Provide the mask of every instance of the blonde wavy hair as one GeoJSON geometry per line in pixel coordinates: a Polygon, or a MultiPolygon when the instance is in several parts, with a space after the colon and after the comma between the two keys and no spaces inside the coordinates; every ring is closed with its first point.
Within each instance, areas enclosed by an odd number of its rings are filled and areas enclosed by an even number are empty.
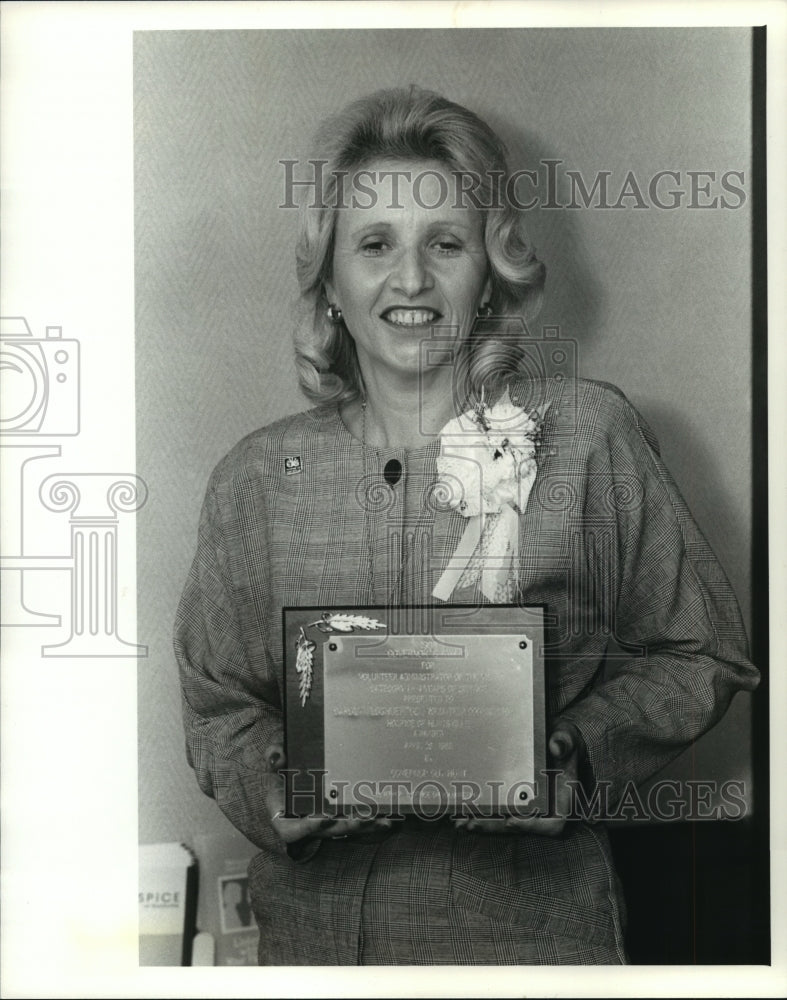
{"type": "MultiPolygon", "coordinates": [[[[336,217],[342,194],[338,186],[349,172],[362,169],[375,159],[438,161],[457,174],[479,178],[475,203],[483,216],[485,245],[492,288],[489,304],[499,329],[501,316],[533,317],[540,307],[545,274],[525,231],[522,211],[497,197],[509,174],[504,144],[491,128],[473,112],[433,92],[414,87],[381,90],[356,101],[325,122],[315,137],[313,164],[321,163],[321,193],[301,205],[301,225],[296,250],[297,276],[302,299],[301,316],[295,336],[296,365],[301,389],[310,400],[320,403],[349,401],[363,392],[353,339],[343,322],[329,319],[325,282],[331,278],[336,217]]],[[[468,341],[468,349],[479,356],[484,350],[483,324],[478,324],[468,341]]]]}

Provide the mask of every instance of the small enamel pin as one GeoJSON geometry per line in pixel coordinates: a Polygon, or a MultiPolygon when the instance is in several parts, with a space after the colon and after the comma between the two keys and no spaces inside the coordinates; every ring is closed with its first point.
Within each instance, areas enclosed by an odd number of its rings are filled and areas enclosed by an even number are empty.
{"type": "Polygon", "coordinates": [[[289,456],[284,458],[285,475],[291,475],[300,474],[302,471],[302,464],[300,456],[289,456]]]}

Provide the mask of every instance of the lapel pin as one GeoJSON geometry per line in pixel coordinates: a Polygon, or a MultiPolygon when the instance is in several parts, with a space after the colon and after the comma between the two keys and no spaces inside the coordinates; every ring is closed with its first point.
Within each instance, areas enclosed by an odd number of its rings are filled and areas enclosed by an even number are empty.
{"type": "Polygon", "coordinates": [[[302,471],[302,464],[300,456],[289,456],[284,458],[285,475],[291,475],[300,474],[302,471]]]}

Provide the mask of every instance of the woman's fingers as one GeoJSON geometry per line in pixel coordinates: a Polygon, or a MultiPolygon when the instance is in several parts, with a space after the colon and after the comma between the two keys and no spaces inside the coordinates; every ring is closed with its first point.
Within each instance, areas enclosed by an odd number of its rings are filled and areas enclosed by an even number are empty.
{"type": "Polygon", "coordinates": [[[538,817],[529,818],[509,817],[505,822],[507,832],[517,832],[530,833],[542,836],[555,837],[561,834],[565,826],[565,819],[561,817],[552,817],[548,818],[538,817]]]}
{"type": "Polygon", "coordinates": [[[276,811],[271,818],[271,824],[278,835],[288,844],[309,837],[327,838],[333,836],[349,836],[358,825],[358,821],[336,820],[329,817],[287,817],[283,808],[276,811]]]}
{"type": "Polygon", "coordinates": [[[288,844],[309,837],[317,837],[322,839],[351,837],[391,827],[393,821],[385,816],[375,819],[342,818],[319,816],[300,817],[286,816],[285,810],[284,787],[282,783],[268,786],[266,798],[271,824],[276,833],[288,844]]]}
{"type": "Polygon", "coordinates": [[[287,843],[292,843],[311,835],[313,824],[310,818],[290,817],[285,816],[285,803],[283,782],[279,780],[276,784],[267,783],[267,792],[266,799],[271,825],[276,833],[287,843]]]}
{"type": "Polygon", "coordinates": [[[540,817],[525,818],[513,817],[495,819],[471,818],[464,817],[454,820],[455,827],[471,832],[489,834],[528,833],[543,836],[555,837],[561,834],[565,825],[565,819],[561,817],[544,818],[540,817]]]}
{"type": "MultiPolygon", "coordinates": [[[[317,817],[298,817],[286,815],[284,781],[278,774],[265,774],[266,801],[271,824],[275,832],[287,843],[292,843],[310,836],[322,835],[322,831],[334,820],[317,817]]],[[[283,760],[283,752],[280,747],[272,746],[266,752],[266,760],[275,759],[278,753],[283,760]]]]}
{"type": "Polygon", "coordinates": [[[262,779],[265,790],[265,797],[271,824],[274,830],[285,843],[292,843],[316,834],[320,829],[322,822],[319,818],[305,817],[286,817],[284,782],[278,771],[285,766],[286,758],[283,748],[280,744],[272,744],[264,751],[264,758],[267,770],[262,779]]]}
{"type": "Polygon", "coordinates": [[[268,747],[264,753],[264,757],[268,770],[273,771],[277,771],[284,767],[286,762],[286,758],[283,747],[279,744],[273,744],[268,747]]]}
{"type": "Polygon", "coordinates": [[[506,832],[505,827],[506,820],[502,818],[491,819],[478,817],[463,817],[454,820],[455,827],[462,828],[469,832],[502,833],[506,832]]]}
{"type": "Polygon", "coordinates": [[[574,735],[568,727],[562,727],[552,733],[549,740],[549,751],[555,763],[568,762],[577,749],[576,739],[574,735]]]}
{"type": "Polygon", "coordinates": [[[324,821],[322,827],[317,835],[323,838],[342,839],[369,833],[375,830],[386,829],[390,828],[393,821],[385,817],[373,820],[363,820],[352,818],[342,818],[334,820],[329,819],[324,821]]]}

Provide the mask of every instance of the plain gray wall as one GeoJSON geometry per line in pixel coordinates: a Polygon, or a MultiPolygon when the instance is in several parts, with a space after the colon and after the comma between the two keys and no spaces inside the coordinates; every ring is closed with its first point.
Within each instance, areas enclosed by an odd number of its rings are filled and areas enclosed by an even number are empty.
{"type": "MultiPolygon", "coordinates": [[[[658,170],[681,171],[680,188],[689,192],[688,170],[715,171],[718,179],[726,170],[744,171],[745,203],[736,209],[618,210],[543,210],[530,212],[530,231],[549,273],[541,321],[578,340],[579,374],[619,384],[656,430],[668,465],[732,581],[749,622],[750,552],[750,32],[745,29],[493,29],[488,30],[260,31],[144,32],[135,36],[135,138],[137,385],[137,469],[149,485],[150,500],[137,519],[139,640],[149,645],[149,657],[139,663],[140,841],[182,840],[226,826],[215,805],[200,793],[185,760],[177,676],[171,645],[172,619],[195,545],[198,514],[208,475],[217,461],[244,433],[308,405],[298,392],[291,359],[296,213],[278,208],[284,197],[281,159],[304,157],[318,122],[351,99],[380,87],[413,83],[440,91],[484,116],[510,144],[512,166],[536,168],[543,159],[558,159],[587,178],[608,169],[614,200],[629,169],[643,188],[658,170]]],[[[749,778],[750,720],[748,699],[739,695],[724,722],[690,750],[670,773],[684,776],[749,778]]]]}

